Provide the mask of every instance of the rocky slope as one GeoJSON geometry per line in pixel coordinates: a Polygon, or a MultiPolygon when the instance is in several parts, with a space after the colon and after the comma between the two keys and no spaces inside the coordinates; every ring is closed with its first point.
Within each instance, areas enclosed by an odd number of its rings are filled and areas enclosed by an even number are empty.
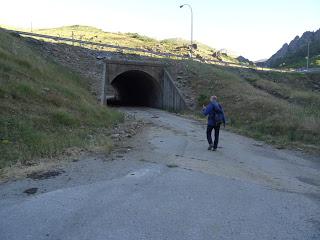
{"type": "Polygon", "coordinates": [[[238,56],[236,59],[241,63],[250,65],[254,65],[254,62],[253,62],[246,58],[242,56],[238,56]]]}
{"type": "MultiPolygon", "coordinates": [[[[167,53],[175,54],[185,56],[189,56],[189,41],[183,39],[177,38],[166,39],[159,41],[155,39],[135,33],[118,33],[106,32],[100,29],[94,27],[78,25],[66,26],[57,28],[43,29],[38,29],[34,30],[35,33],[78,39],[100,43],[116,45],[142,49],[166,54],[167,53]]],[[[205,59],[225,61],[235,63],[239,63],[236,59],[228,55],[224,55],[218,58],[213,55],[216,51],[215,49],[199,42],[197,42],[197,49],[194,50],[194,56],[199,59],[205,59]]],[[[87,46],[85,47],[97,50],[97,48],[92,46],[87,46]]],[[[149,54],[138,54],[145,56],[149,54]]]]}

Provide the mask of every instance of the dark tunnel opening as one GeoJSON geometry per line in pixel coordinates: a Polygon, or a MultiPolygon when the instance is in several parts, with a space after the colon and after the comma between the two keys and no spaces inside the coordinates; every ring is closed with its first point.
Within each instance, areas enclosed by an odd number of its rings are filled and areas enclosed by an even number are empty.
{"type": "Polygon", "coordinates": [[[108,105],[129,106],[143,106],[157,108],[161,108],[161,91],[160,86],[156,79],[144,72],[134,70],[125,72],[119,75],[113,80],[111,84],[115,90],[116,94],[114,98],[108,100],[108,105]]]}

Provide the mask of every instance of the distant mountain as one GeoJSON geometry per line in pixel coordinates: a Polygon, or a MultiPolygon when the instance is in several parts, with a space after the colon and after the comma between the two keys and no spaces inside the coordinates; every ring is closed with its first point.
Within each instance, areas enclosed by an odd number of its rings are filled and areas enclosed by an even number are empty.
{"type": "Polygon", "coordinates": [[[242,56],[238,56],[236,59],[241,63],[249,64],[250,65],[254,65],[254,63],[248,59],[242,56]]]}
{"type": "Polygon", "coordinates": [[[304,32],[301,37],[297,36],[288,44],[286,43],[272,56],[264,63],[268,67],[291,67],[295,68],[302,67],[306,66],[306,60],[308,48],[308,42],[309,44],[310,67],[320,67],[320,29],[314,32],[308,31],[304,32]]]}
{"type": "Polygon", "coordinates": [[[254,61],[254,64],[257,66],[264,67],[266,63],[266,61],[269,59],[261,59],[254,61]]]}

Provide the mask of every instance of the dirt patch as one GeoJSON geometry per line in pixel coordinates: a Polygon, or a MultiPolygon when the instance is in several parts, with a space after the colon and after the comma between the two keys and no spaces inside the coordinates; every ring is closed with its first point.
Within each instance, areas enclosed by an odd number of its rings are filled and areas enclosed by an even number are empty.
{"type": "Polygon", "coordinates": [[[31,188],[27,189],[23,192],[29,195],[34,194],[38,191],[38,188],[31,188]]]}
{"type": "Polygon", "coordinates": [[[56,170],[46,171],[34,172],[30,174],[27,175],[27,178],[30,178],[34,180],[42,180],[52,178],[57,176],[65,172],[63,171],[65,170],[63,170],[59,169],[61,170],[56,170]]]}
{"type": "MultiPolygon", "coordinates": [[[[117,136],[110,140],[111,144],[110,148],[106,149],[105,146],[94,146],[87,148],[83,148],[73,147],[65,149],[62,154],[52,158],[35,159],[29,162],[29,166],[24,165],[26,164],[18,163],[13,166],[0,170],[0,183],[24,178],[29,178],[37,180],[41,180],[57,176],[64,172],[62,171],[52,170],[64,168],[65,165],[71,162],[75,163],[79,161],[81,157],[88,154],[102,154],[110,155],[112,151],[118,155],[122,155],[133,149],[132,147],[127,145],[127,140],[140,132],[144,128],[145,124],[142,120],[136,120],[132,114],[125,114],[125,122],[116,124],[106,132],[106,136],[117,136]]],[[[119,158],[117,159],[122,159],[123,157],[119,158]]]]}
{"type": "Polygon", "coordinates": [[[169,168],[177,168],[179,166],[175,164],[167,164],[166,166],[169,168]]]}

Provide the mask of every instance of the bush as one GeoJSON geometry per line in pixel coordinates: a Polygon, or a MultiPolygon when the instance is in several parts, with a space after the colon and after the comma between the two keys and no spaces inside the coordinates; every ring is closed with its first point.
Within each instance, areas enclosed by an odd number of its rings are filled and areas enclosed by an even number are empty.
{"type": "Polygon", "coordinates": [[[200,106],[207,105],[209,100],[209,97],[211,97],[207,94],[200,94],[197,98],[197,102],[198,106],[200,106]]]}

